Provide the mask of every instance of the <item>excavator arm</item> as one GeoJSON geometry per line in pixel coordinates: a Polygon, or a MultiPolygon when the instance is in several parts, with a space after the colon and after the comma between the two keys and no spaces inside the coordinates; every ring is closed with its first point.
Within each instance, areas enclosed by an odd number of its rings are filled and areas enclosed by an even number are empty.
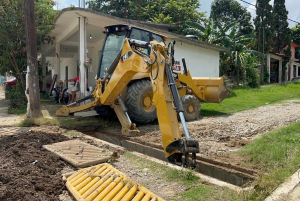
{"type": "Polygon", "coordinates": [[[131,80],[136,73],[149,73],[152,84],[153,92],[153,103],[157,109],[157,115],[162,138],[162,142],[166,158],[173,162],[177,161],[182,162],[187,165],[188,161],[189,153],[191,153],[193,158],[193,165],[195,165],[195,157],[199,150],[199,146],[197,141],[191,138],[184,118],[182,105],[171,69],[171,60],[168,55],[167,49],[164,44],[153,41],[149,43],[132,39],[125,38],[125,41],[122,50],[108,70],[106,76],[103,80],[97,79],[97,85],[93,93],[95,100],[88,105],[75,107],[76,108],[69,107],[69,112],[66,106],[57,112],[57,116],[67,112],[72,113],[91,107],[103,105],[110,105],[116,112],[122,124],[122,130],[128,128],[133,131],[136,129],[134,124],[130,120],[127,113],[126,108],[120,97],[121,93],[131,80]],[[184,135],[181,134],[177,116],[180,118],[184,132],[184,135]],[[141,49],[150,49],[150,56],[142,52],[141,49]],[[109,74],[111,77],[107,82],[109,74]],[[185,160],[182,159],[185,155],[185,160]]]}

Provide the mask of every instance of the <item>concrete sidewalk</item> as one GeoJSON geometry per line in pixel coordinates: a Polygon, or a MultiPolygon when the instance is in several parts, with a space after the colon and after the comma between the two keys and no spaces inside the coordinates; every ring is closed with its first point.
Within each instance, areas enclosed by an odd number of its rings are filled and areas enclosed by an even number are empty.
{"type": "Polygon", "coordinates": [[[22,121],[23,118],[21,116],[8,114],[7,113],[9,102],[8,100],[5,100],[5,92],[2,90],[0,90],[0,127],[5,126],[14,126],[18,124],[22,121]]]}

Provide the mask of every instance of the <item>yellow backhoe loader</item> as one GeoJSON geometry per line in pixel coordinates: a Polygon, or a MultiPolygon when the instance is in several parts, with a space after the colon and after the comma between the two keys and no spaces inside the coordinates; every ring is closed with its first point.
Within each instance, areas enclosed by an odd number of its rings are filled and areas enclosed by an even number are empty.
{"type": "MultiPolygon", "coordinates": [[[[129,117],[136,123],[147,123],[153,121],[157,116],[155,107],[152,103],[153,92],[150,78],[148,73],[142,73],[140,72],[135,75],[122,92],[121,97],[128,110],[129,117]]],[[[163,42],[167,40],[167,37],[150,31],[124,25],[119,25],[113,26],[106,27],[107,32],[105,32],[106,36],[99,60],[98,67],[97,78],[104,78],[108,69],[122,47],[122,42],[125,37],[139,40],[147,42],[154,41],[163,42]],[[122,31],[120,27],[124,27],[122,31]]],[[[197,94],[192,94],[187,87],[181,88],[179,92],[184,108],[184,114],[187,121],[190,121],[198,119],[200,112],[200,106],[199,102],[205,102],[220,103],[228,94],[223,84],[223,78],[205,78],[192,78],[198,88],[197,94]]],[[[103,105],[94,107],[96,111],[101,117],[110,118],[115,114],[110,106],[103,105]]],[[[182,62],[184,70],[183,74],[187,75],[187,70],[184,58],[182,62]]],[[[150,54],[149,50],[144,50],[144,53],[150,54]]],[[[174,48],[171,48],[172,53],[174,56],[174,48]]],[[[173,43],[169,45],[173,47],[173,43]]]]}
{"type": "Polygon", "coordinates": [[[184,74],[172,72],[172,66],[174,63],[174,43],[170,43],[167,47],[165,44],[166,38],[165,36],[134,27],[130,27],[125,25],[113,25],[105,28],[106,38],[101,52],[102,52],[99,63],[96,85],[91,95],[68,105],[64,106],[55,113],[59,116],[64,116],[95,107],[97,112],[106,115],[111,107],[114,111],[122,125],[122,134],[129,135],[139,134],[139,132],[134,123],[133,124],[128,113],[135,119],[139,119],[139,122],[147,122],[157,116],[161,133],[163,147],[165,151],[165,155],[171,162],[178,161],[187,164],[189,153],[192,153],[192,165],[195,165],[195,157],[199,150],[199,146],[198,142],[190,137],[185,118],[194,119],[199,113],[200,106],[198,101],[220,102],[229,95],[229,91],[224,87],[222,78],[192,78],[186,66],[183,58],[184,70],[184,74]],[[93,101],[85,105],[75,106],[79,103],[91,98],[93,101]],[[178,115],[183,127],[184,135],[181,135],[179,128],[178,115]],[[150,113],[152,118],[148,118],[150,113]],[[157,114],[152,115],[153,111],[157,114]],[[143,121],[144,118],[149,120],[143,121]],[[139,115],[143,113],[147,115],[139,115]]]}

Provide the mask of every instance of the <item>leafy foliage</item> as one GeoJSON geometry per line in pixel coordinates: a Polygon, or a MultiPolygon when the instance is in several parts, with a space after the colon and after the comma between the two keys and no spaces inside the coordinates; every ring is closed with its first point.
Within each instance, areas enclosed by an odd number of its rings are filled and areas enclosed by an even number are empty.
{"type": "Polygon", "coordinates": [[[180,32],[182,31],[186,21],[191,21],[196,22],[203,21],[205,14],[198,11],[200,4],[198,0],[160,0],[154,1],[132,0],[128,1],[112,0],[91,0],[87,2],[89,8],[93,10],[113,15],[114,16],[131,19],[138,20],[175,25],[177,25],[177,29],[176,31],[180,32]]]}
{"type": "MultiPolygon", "coordinates": [[[[293,41],[294,42],[298,44],[300,44],[300,25],[296,25],[295,27],[291,28],[291,38],[293,41]]],[[[300,58],[300,48],[296,48],[295,56],[296,58],[300,58]]]]}
{"type": "Polygon", "coordinates": [[[272,14],[272,6],[268,3],[270,3],[270,0],[257,0],[256,7],[256,17],[254,20],[256,36],[257,36],[257,49],[259,52],[268,53],[272,48],[274,37],[274,29],[273,25],[274,21],[274,18],[272,14]]]}
{"type": "MultiPolygon", "coordinates": [[[[11,71],[13,75],[17,77],[18,80],[21,80],[22,86],[25,89],[25,81],[23,72],[26,68],[27,64],[26,59],[26,39],[25,30],[24,7],[24,0],[5,0],[0,2],[0,19],[1,17],[0,26],[0,73],[8,72],[11,71]]],[[[35,7],[37,39],[38,48],[40,48],[42,43],[47,42],[51,42],[52,38],[46,35],[51,31],[53,27],[53,22],[57,15],[57,14],[53,9],[54,2],[51,0],[40,0],[35,2],[35,7]]]]}
{"type": "Polygon", "coordinates": [[[251,13],[247,11],[247,9],[242,6],[238,1],[234,0],[214,0],[211,5],[211,13],[210,18],[214,20],[215,23],[219,26],[220,26],[227,23],[228,21],[232,21],[239,22],[239,27],[238,31],[240,35],[243,35],[252,33],[253,27],[252,23],[251,22],[251,13]]]}
{"type": "Polygon", "coordinates": [[[273,14],[274,16],[274,25],[273,23],[275,33],[274,42],[274,47],[273,51],[276,52],[280,53],[284,52],[288,57],[291,53],[290,48],[291,35],[290,30],[288,27],[289,25],[287,21],[288,17],[288,12],[285,5],[285,0],[274,0],[273,14]]]}
{"type": "Polygon", "coordinates": [[[258,69],[256,67],[259,65],[257,57],[252,55],[247,55],[245,59],[247,64],[245,69],[246,71],[246,82],[248,86],[252,88],[256,88],[260,87],[260,78],[258,69]]]}
{"type": "Polygon", "coordinates": [[[27,99],[25,95],[24,91],[21,85],[19,84],[16,85],[18,86],[12,86],[9,88],[10,89],[5,91],[5,98],[9,100],[10,100],[9,108],[9,112],[17,108],[25,109],[26,110],[27,99]]]}

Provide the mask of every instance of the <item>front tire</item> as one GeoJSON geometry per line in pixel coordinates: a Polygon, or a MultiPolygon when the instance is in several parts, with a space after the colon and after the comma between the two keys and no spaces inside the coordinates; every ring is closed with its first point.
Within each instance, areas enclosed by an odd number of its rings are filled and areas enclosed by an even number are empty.
{"type": "Polygon", "coordinates": [[[193,121],[199,119],[200,111],[200,103],[198,99],[195,96],[191,95],[186,95],[181,98],[181,99],[184,111],[184,116],[186,121],[193,121]]]}
{"type": "Polygon", "coordinates": [[[126,99],[125,103],[127,108],[128,108],[128,113],[133,122],[142,123],[147,123],[152,121],[156,119],[157,118],[156,109],[156,108],[152,103],[153,94],[151,81],[147,80],[140,80],[135,82],[129,87],[126,95],[126,99]]]}

